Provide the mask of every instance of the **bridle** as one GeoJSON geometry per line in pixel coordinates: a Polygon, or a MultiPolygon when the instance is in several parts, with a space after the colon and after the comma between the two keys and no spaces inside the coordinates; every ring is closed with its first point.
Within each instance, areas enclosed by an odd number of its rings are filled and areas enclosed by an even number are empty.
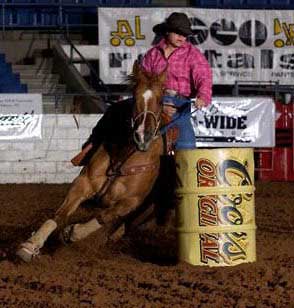
{"type": "Polygon", "coordinates": [[[142,117],[146,119],[147,115],[150,115],[154,121],[155,123],[155,129],[154,129],[150,138],[149,141],[150,142],[156,139],[160,134],[160,129],[159,131],[161,120],[162,105],[160,103],[160,110],[156,113],[152,111],[148,110],[144,110],[134,117],[131,118],[131,125],[133,132],[133,139],[135,143],[135,144],[139,146],[141,143],[141,142],[137,136],[136,130],[135,129],[135,125],[139,118],[140,119],[142,117]]]}

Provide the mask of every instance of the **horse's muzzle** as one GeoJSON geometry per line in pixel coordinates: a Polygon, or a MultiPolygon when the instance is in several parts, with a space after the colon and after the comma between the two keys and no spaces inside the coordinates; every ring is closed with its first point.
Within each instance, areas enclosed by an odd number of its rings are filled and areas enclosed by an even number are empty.
{"type": "Polygon", "coordinates": [[[149,144],[145,143],[140,143],[138,144],[137,145],[137,149],[142,152],[146,152],[148,150],[149,146],[149,144]]]}
{"type": "Polygon", "coordinates": [[[152,132],[145,132],[145,134],[141,134],[137,132],[134,132],[134,139],[136,146],[139,151],[146,152],[149,148],[150,145],[154,138],[152,132]]]}

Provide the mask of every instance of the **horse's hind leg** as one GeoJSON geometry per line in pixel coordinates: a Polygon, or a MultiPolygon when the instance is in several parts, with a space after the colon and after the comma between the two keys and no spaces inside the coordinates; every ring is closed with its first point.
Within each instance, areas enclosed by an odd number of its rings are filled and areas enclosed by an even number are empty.
{"type": "Polygon", "coordinates": [[[80,176],[75,179],[64,201],[61,206],[57,211],[53,219],[49,219],[43,223],[39,229],[25,242],[21,244],[16,254],[22,259],[27,262],[31,261],[32,257],[38,254],[40,249],[42,248],[47,239],[57,227],[59,225],[63,224],[72,213],[78,208],[81,203],[91,197],[94,193],[91,184],[89,180],[86,176],[80,176]]]}
{"type": "Polygon", "coordinates": [[[91,234],[98,230],[102,227],[106,225],[110,225],[116,222],[121,220],[122,218],[126,216],[132,211],[137,208],[140,202],[136,196],[131,198],[127,198],[113,203],[110,207],[100,211],[100,215],[96,218],[93,218],[87,222],[83,224],[75,224],[67,226],[62,232],[62,236],[65,242],[67,243],[79,241],[87,237],[91,234]]]}

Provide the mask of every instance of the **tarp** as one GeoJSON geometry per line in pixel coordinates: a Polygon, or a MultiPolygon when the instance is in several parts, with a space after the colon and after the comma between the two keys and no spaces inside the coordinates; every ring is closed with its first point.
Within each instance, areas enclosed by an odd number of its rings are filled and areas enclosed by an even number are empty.
{"type": "Polygon", "coordinates": [[[192,111],[192,116],[191,120],[194,130],[196,138],[196,147],[275,147],[275,106],[274,102],[271,98],[259,97],[214,97],[210,106],[194,112],[192,111]]]}

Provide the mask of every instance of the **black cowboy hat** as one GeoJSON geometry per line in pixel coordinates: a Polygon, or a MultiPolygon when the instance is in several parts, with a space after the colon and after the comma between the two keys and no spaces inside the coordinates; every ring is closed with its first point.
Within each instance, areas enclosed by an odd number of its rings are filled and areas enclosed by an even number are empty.
{"type": "Polygon", "coordinates": [[[191,29],[191,23],[189,19],[185,13],[173,12],[165,21],[165,22],[158,24],[153,27],[153,32],[157,34],[163,35],[167,33],[168,32],[172,32],[186,36],[192,35],[193,33],[191,29]]]}

